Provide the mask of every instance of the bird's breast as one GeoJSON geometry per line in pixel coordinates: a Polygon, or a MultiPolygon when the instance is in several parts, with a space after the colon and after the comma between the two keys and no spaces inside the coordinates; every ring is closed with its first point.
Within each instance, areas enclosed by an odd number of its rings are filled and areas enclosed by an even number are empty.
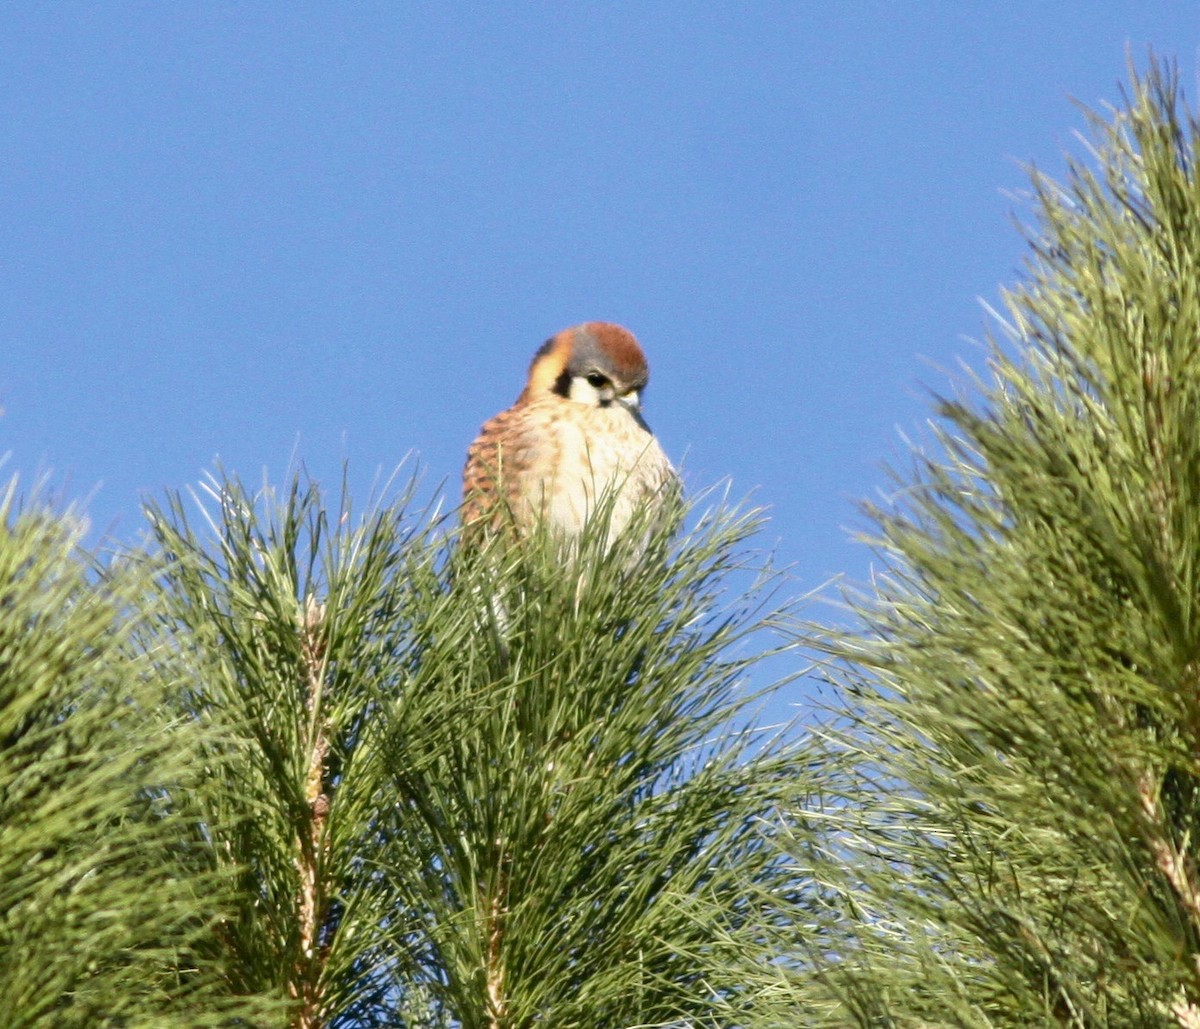
{"type": "Polygon", "coordinates": [[[538,501],[542,512],[554,527],[571,535],[578,534],[602,497],[612,504],[610,531],[618,534],[629,521],[638,505],[649,500],[674,473],[658,442],[630,411],[619,405],[598,408],[566,403],[545,414],[542,460],[530,463],[541,467],[525,496],[538,501]]]}

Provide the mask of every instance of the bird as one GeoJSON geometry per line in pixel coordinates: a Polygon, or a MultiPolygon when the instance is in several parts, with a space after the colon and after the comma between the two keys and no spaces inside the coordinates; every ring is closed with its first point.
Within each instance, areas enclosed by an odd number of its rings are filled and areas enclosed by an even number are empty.
{"type": "Polygon", "coordinates": [[[468,450],[463,476],[462,520],[465,536],[515,530],[521,536],[543,522],[554,535],[570,540],[578,539],[601,500],[609,511],[606,540],[617,538],[644,505],[660,502],[679,490],[677,473],[641,414],[641,399],[649,378],[646,356],[633,333],[614,323],[591,321],[562,330],[544,342],[533,356],[524,387],[514,404],[486,422],[468,450]]]}

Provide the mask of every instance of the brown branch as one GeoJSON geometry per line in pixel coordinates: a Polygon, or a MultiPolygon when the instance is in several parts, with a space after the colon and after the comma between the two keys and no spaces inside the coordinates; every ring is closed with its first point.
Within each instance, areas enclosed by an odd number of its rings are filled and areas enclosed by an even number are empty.
{"type": "Polygon", "coordinates": [[[324,850],[323,838],[330,805],[329,797],[323,790],[329,746],[328,727],[319,717],[318,711],[325,672],[324,606],[310,596],[306,603],[301,626],[302,650],[306,680],[306,711],[308,718],[307,766],[305,780],[305,796],[309,818],[296,839],[296,865],[299,882],[298,910],[299,948],[289,994],[300,1002],[293,1017],[294,1029],[321,1029],[323,1001],[321,986],[321,956],[318,952],[318,937],[325,914],[321,900],[320,865],[324,850]]]}
{"type": "MultiPolygon", "coordinates": [[[[1156,867],[1166,880],[1190,919],[1194,928],[1200,929],[1200,884],[1193,863],[1170,842],[1163,827],[1163,818],[1153,780],[1149,772],[1144,772],[1138,779],[1139,812],[1144,835],[1156,867]]],[[[1181,989],[1179,997],[1168,1005],[1167,1010],[1181,1029],[1200,1029],[1200,1009],[1181,989]]]]}
{"type": "Polygon", "coordinates": [[[1141,819],[1146,840],[1157,867],[1169,884],[1197,930],[1200,930],[1200,887],[1195,868],[1191,861],[1168,840],[1162,825],[1162,815],[1150,773],[1143,773],[1138,782],[1141,819]]]}
{"type": "Polygon", "coordinates": [[[507,875],[502,871],[496,889],[490,898],[486,924],[486,983],[488,1010],[488,1029],[502,1029],[509,1024],[503,946],[507,908],[507,875]]]}

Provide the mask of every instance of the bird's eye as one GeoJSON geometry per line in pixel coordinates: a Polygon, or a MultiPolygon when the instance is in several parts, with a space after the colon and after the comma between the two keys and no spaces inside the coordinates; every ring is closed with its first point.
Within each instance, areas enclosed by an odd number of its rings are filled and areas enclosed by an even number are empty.
{"type": "Polygon", "coordinates": [[[600,373],[593,371],[586,376],[587,382],[594,388],[599,389],[608,383],[608,379],[600,373]]]}

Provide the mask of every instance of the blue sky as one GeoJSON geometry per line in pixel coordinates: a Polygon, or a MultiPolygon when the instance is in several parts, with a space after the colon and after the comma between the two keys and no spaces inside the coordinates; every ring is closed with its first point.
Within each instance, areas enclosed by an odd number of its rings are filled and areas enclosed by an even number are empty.
{"type": "Polygon", "coordinates": [[[507,3],[6,3],[0,13],[0,451],[27,482],[44,471],[86,506],[96,527],[128,540],[140,532],[140,497],[196,483],[216,458],[248,480],[282,479],[294,454],[333,488],[347,459],[356,494],[414,450],[431,482],[456,486],[465,448],[483,420],[515,399],[534,348],[557,329],[592,318],[622,322],[640,337],[652,363],[646,416],[694,488],[728,477],[773,512],[766,537],[806,590],[839,572],[861,581],[871,554],[848,540],[857,501],[885,485],[883,462],[903,459],[899,432],[919,432],[934,389],[961,358],[977,366],[985,319],[979,303],[1018,278],[1024,247],[1012,223],[1028,160],[1054,172],[1082,119],[1071,98],[1093,105],[1119,98],[1128,46],[1140,62],[1147,44],[1178,59],[1193,99],[1200,12],[1192,2],[919,3],[517,2],[507,3]]]}

